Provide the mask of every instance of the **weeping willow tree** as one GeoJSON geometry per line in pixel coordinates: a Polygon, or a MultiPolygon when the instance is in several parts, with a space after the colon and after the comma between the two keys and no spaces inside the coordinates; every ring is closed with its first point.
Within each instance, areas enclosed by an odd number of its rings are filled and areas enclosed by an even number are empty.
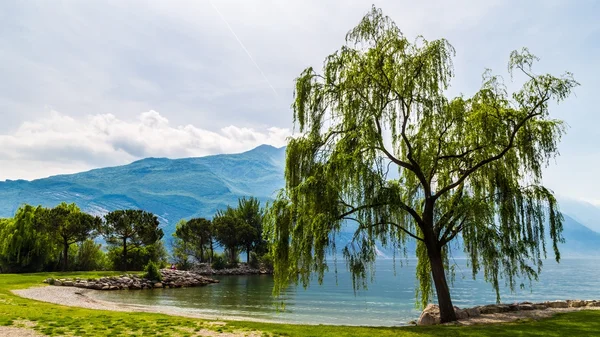
{"type": "Polygon", "coordinates": [[[43,214],[45,209],[40,206],[23,205],[16,212],[14,218],[8,219],[0,219],[0,268],[5,272],[35,272],[40,271],[54,260],[57,254],[58,250],[51,235],[48,231],[43,220],[43,214]]]}
{"type": "Polygon", "coordinates": [[[501,279],[513,290],[519,279],[537,279],[546,255],[546,235],[550,238],[556,261],[560,259],[557,243],[561,243],[562,219],[553,192],[542,185],[542,168],[558,154],[557,145],[565,129],[563,122],[552,118],[549,113],[550,104],[566,99],[577,84],[569,72],[559,77],[535,74],[531,68],[537,59],[525,49],[510,53],[509,73],[524,84],[510,95],[500,76],[484,71],[482,87],[471,97],[447,98],[445,93],[453,76],[452,58],[455,50],[445,39],[428,41],[421,37],[412,42],[405,37],[390,18],[374,7],[347,36],[345,45],[325,59],[322,74],[311,68],[306,68],[295,81],[294,121],[302,136],[290,140],[287,150],[284,189],[270,207],[267,220],[275,270],[275,292],[292,283],[302,282],[306,287],[315,273],[320,282],[327,268],[326,253],[335,246],[334,236],[347,224],[354,223],[356,227],[352,243],[343,248],[348,268],[360,285],[372,274],[377,244],[404,250],[409,240],[416,241],[417,302],[424,306],[437,294],[442,323],[456,320],[448,285],[449,243],[460,239],[472,267],[473,278],[480,270],[498,294],[501,279]]]}

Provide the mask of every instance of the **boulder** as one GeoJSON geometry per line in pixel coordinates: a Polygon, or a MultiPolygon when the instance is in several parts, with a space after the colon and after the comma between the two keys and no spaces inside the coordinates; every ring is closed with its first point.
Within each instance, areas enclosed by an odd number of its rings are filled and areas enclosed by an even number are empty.
{"type": "Polygon", "coordinates": [[[498,304],[497,307],[499,311],[499,312],[503,313],[513,311],[517,309],[517,306],[512,307],[509,305],[502,304],[498,304]]]}
{"type": "Polygon", "coordinates": [[[568,304],[566,301],[562,301],[558,300],[556,301],[552,301],[546,302],[548,308],[568,308],[568,304]]]}
{"type": "Polygon", "coordinates": [[[433,304],[429,304],[423,311],[417,321],[417,325],[422,326],[432,325],[436,324],[440,324],[441,320],[440,321],[439,308],[438,306],[433,304]]]}
{"type": "Polygon", "coordinates": [[[498,313],[500,312],[500,308],[499,310],[498,306],[492,304],[490,305],[486,305],[479,308],[481,314],[493,314],[498,313]]]}
{"type": "Polygon", "coordinates": [[[479,307],[474,307],[472,308],[468,308],[464,310],[467,312],[468,317],[479,317],[481,314],[479,307]]]}
{"type": "Polygon", "coordinates": [[[154,288],[161,288],[163,287],[162,283],[158,282],[153,284],[154,288]]]}
{"type": "Polygon", "coordinates": [[[466,310],[461,309],[458,307],[454,306],[454,312],[455,310],[456,317],[458,320],[463,319],[465,319],[469,317],[469,316],[466,310]]]}
{"type": "Polygon", "coordinates": [[[535,309],[533,304],[519,304],[518,306],[518,310],[529,311],[529,310],[533,310],[535,309]]]}
{"type": "Polygon", "coordinates": [[[568,301],[569,307],[577,308],[586,306],[586,302],[582,300],[571,300],[573,301],[568,301]]]}

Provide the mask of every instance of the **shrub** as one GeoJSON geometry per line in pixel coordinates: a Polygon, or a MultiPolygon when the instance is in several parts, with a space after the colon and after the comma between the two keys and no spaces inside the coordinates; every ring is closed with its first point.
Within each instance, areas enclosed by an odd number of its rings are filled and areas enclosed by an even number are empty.
{"type": "Polygon", "coordinates": [[[158,267],[154,262],[150,261],[146,266],[145,268],[145,272],[144,277],[147,279],[155,281],[162,281],[162,276],[158,267]]]}
{"type": "Polygon", "coordinates": [[[212,269],[219,270],[223,269],[227,266],[226,261],[224,256],[220,254],[215,254],[213,258],[212,266],[211,264],[212,269]]]}
{"type": "Polygon", "coordinates": [[[76,255],[72,261],[74,261],[73,265],[76,270],[84,271],[101,270],[108,270],[110,264],[107,256],[101,248],[101,244],[96,244],[93,240],[89,239],[76,246],[72,250],[76,255]]]}
{"type": "Polygon", "coordinates": [[[270,253],[266,253],[268,254],[264,254],[260,259],[260,265],[264,268],[271,271],[273,270],[273,259],[270,253]]]}

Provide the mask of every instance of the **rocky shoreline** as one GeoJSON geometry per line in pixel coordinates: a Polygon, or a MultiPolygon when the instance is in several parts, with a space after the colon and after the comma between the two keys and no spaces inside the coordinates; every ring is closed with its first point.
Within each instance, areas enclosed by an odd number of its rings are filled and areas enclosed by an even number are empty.
{"type": "Polygon", "coordinates": [[[197,274],[202,275],[270,275],[274,272],[270,269],[262,266],[257,268],[253,268],[245,263],[241,263],[235,268],[214,269],[207,263],[202,263],[195,266],[191,268],[191,271],[197,274]]]}
{"type": "Polygon", "coordinates": [[[43,281],[45,283],[56,286],[64,286],[98,290],[122,290],[124,289],[135,290],[161,288],[172,288],[193,287],[202,286],[214,283],[218,283],[219,281],[199,274],[194,272],[165,269],[161,269],[162,281],[150,280],[135,274],[126,274],[118,276],[108,277],[104,277],[97,279],[83,279],[79,278],[71,279],[67,278],[63,279],[54,279],[50,278],[43,281]]]}
{"type": "MultiPolygon", "coordinates": [[[[468,308],[462,308],[454,307],[458,321],[474,318],[478,318],[482,316],[506,313],[510,313],[536,311],[540,311],[550,309],[573,309],[596,308],[600,308],[600,301],[596,300],[558,300],[554,301],[548,301],[535,303],[529,302],[524,302],[509,304],[493,304],[468,308]]],[[[412,323],[419,325],[431,325],[440,324],[439,306],[430,303],[423,311],[417,321],[412,323]]]]}

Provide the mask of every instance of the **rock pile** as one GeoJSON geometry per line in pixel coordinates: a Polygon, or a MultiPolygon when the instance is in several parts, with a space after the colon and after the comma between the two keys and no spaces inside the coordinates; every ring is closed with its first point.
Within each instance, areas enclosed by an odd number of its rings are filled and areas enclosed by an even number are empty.
{"type": "Polygon", "coordinates": [[[100,290],[115,290],[128,289],[132,290],[162,288],[176,288],[201,286],[213,283],[218,283],[219,281],[188,271],[179,271],[177,270],[161,269],[162,281],[152,280],[146,279],[134,274],[129,274],[111,277],[104,277],[97,279],[82,279],[78,278],[72,279],[54,279],[50,278],[43,281],[47,283],[57,286],[72,286],[82,288],[100,290]]]}
{"type": "MultiPolygon", "coordinates": [[[[523,302],[511,304],[494,304],[469,308],[461,309],[455,306],[454,308],[458,320],[490,314],[530,310],[544,310],[548,308],[571,308],[594,307],[600,307],[600,301],[594,300],[565,300],[563,301],[550,301],[535,303],[527,302],[523,302]]],[[[429,325],[440,324],[439,306],[430,303],[422,312],[416,324],[419,325],[429,325]]]]}

